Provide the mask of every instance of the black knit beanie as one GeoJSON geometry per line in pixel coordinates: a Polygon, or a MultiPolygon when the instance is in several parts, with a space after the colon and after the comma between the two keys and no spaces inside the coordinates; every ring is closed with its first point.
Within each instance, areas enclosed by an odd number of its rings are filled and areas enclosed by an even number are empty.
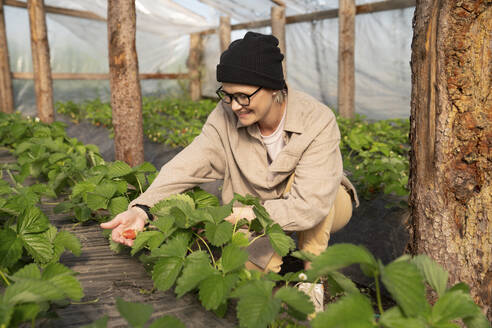
{"type": "Polygon", "coordinates": [[[282,65],[282,61],[284,57],[278,46],[278,39],[271,35],[266,35],[254,32],[247,32],[243,39],[239,39],[232,42],[227,49],[221,55],[220,62],[217,66],[216,76],[218,82],[224,82],[259,86],[275,90],[279,90],[283,89],[285,85],[282,65]]]}

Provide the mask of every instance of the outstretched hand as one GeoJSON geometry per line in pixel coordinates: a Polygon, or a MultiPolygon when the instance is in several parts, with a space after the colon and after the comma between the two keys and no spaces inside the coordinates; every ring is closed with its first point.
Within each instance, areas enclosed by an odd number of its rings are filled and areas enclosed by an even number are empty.
{"type": "Polygon", "coordinates": [[[113,229],[111,236],[112,240],[119,243],[132,247],[134,240],[134,236],[132,237],[128,230],[132,230],[136,232],[143,231],[145,225],[147,221],[147,215],[144,210],[137,207],[133,207],[128,210],[119,214],[113,219],[110,221],[100,224],[100,227],[104,229],[113,229]]]}
{"type": "Polygon", "coordinates": [[[229,216],[224,219],[225,220],[233,224],[234,224],[244,218],[245,219],[249,221],[255,220],[256,216],[252,208],[250,207],[233,207],[233,211],[232,212],[229,216]]]}

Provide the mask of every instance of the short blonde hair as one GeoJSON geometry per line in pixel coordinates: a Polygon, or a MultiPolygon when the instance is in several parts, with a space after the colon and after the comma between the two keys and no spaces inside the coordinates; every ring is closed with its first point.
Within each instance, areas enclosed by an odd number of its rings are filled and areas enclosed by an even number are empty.
{"type": "Polygon", "coordinates": [[[287,90],[285,89],[281,90],[278,90],[273,93],[274,97],[274,102],[281,104],[282,103],[286,100],[287,94],[287,90]]]}

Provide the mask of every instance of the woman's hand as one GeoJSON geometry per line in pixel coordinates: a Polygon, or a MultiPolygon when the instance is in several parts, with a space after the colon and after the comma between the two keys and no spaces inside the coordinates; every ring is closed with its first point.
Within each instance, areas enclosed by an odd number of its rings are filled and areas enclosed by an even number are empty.
{"type": "Polygon", "coordinates": [[[112,240],[118,243],[120,243],[131,247],[133,244],[135,236],[138,231],[143,231],[145,225],[148,219],[146,212],[142,209],[137,207],[133,207],[126,211],[119,214],[112,220],[101,224],[100,227],[104,229],[113,229],[111,236],[112,240]]]}
{"type": "Polygon", "coordinates": [[[225,220],[233,224],[237,224],[235,223],[243,218],[249,221],[253,221],[256,217],[255,215],[252,207],[233,207],[233,212],[229,216],[224,219],[225,220]]]}

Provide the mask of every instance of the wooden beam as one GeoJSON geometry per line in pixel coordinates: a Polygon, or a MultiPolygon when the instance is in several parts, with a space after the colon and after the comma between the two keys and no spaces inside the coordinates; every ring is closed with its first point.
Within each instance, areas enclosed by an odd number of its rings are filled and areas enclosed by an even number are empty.
{"type": "Polygon", "coordinates": [[[108,0],[108,45],[112,115],[112,124],[114,128],[115,154],[116,160],[123,160],[131,166],[141,165],[144,161],[142,102],[140,83],[138,77],[138,59],[136,49],[136,13],[134,0],[108,0]]]}
{"type": "MultiPolygon", "coordinates": [[[[383,1],[356,6],[356,15],[373,13],[377,12],[415,7],[416,0],[390,0],[386,1],[383,1]]],[[[338,17],[338,9],[333,9],[329,10],[319,11],[313,13],[294,15],[286,17],[286,24],[291,24],[315,21],[318,20],[330,19],[338,17]]],[[[265,27],[270,25],[270,20],[266,19],[267,20],[261,20],[231,25],[231,30],[253,29],[258,28],[265,27]]],[[[199,33],[202,34],[212,34],[216,33],[216,29],[207,29],[199,33]]]]}
{"type": "Polygon", "coordinates": [[[273,6],[271,9],[271,27],[272,33],[279,41],[279,46],[281,53],[285,56],[282,62],[282,66],[285,80],[287,79],[286,62],[286,35],[285,28],[286,20],[285,11],[285,7],[281,6],[273,6]]]}
{"type": "Polygon", "coordinates": [[[354,107],[355,101],[355,79],[354,62],[355,26],[355,17],[356,11],[355,0],[339,0],[339,35],[338,58],[338,111],[341,116],[347,118],[355,118],[355,112],[354,107]]]}
{"type": "Polygon", "coordinates": [[[194,102],[202,98],[201,90],[200,69],[202,61],[203,53],[203,38],[200,33],[192,33],[190,36],[190,46],[189,57],[187,62],[190,79],[190,97],[194,102]]]}
{"type": "Polygon", "coordinates": [[[221,16],[220,19],[219,29],[219,33],[220,45],[221,53],[225,51],[228,47],[231,41],[231,31],[230,16],[221,16]]]}
{"type": "MultiPolygon", "coordinates": [[[[110,73],[52,73],[52,79],[55,80],[110,80],[110,73]]],[[[189,77],[187,73],[139,73],[139,80],[158,79],[188,79],[189,77]]],[[[32,80],[34,77],[33,73],[29,72],[12,72],[11,75],[13,79],[32,80]]]]}
{"type": "Polygon", "coordinates": [[[0,0],[0,111],[6,113],[14,113],[14,101],[13,94],[12,81],[10,73],[10,69],[8,48],[5,24],[3,4],[3,0],[0,0]]]}
{"type": "MultiPolygon", "coordinates": [[[[46,13],[63,15],[94,20],[101,21],[106,21],[106,19],[92,12],[88,11],[78,10],[59,7],[51,6],[45,6],[45,11],[46,13]]],[[[14,0],[4,0],[4,5],[20,8],[27,8],[27,3],[22,1],[14,0]]]]}
{"type": "Polygon", "coordinates": [[[44,8],[44,0],[28,0],[27,4],[28,8],[29,16],[31,43],[34,76],[34,80],[37,108],[37,112],[40,120],[45,123],[52,123],[54,119],[53,91],[52,84],[50,61],[49,46],[47,38],[47,32],[44,8]]]}

